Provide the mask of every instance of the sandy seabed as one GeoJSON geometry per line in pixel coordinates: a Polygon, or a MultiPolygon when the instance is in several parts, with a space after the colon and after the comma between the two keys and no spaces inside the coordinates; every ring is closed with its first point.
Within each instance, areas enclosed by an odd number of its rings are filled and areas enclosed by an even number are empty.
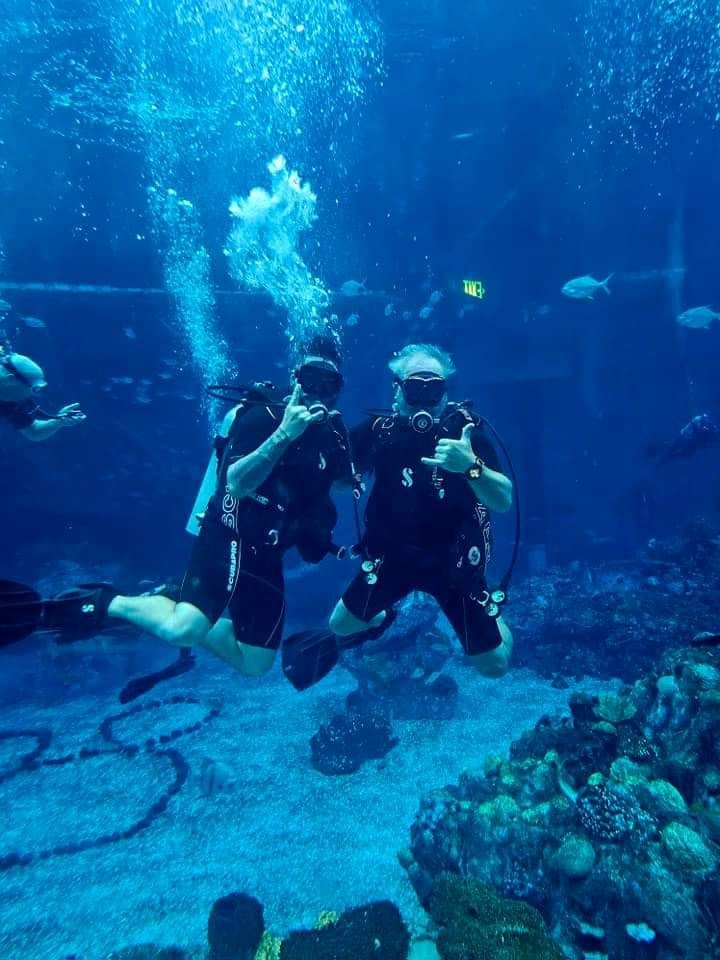
{"type": "MultiPolygon", "coordinates": [[[[195,671],[157,689],[157,700],[185,692],[200,703],[168,703],[119,720],[112,730],[122,743],[139,743],[202,719],[214,704],[222,707],[218,716],[172,744],[188,762],[191,776],[163,814],[134,838],[0,872],[0,956],[5,960],[102,960],[115,949],[141,943],[179,946],[203,956],[208,914],[215,898],[234,891],[248,892],[263,902],[267,927],[280,935],[295,927],[312,926],[321,910],[340,910],[379,898],[396,901],[413,932],[422,931],[425,916],[395,854],[409,843],[410,829],[421,795],[456,780],[463,770],[480,771],[488,753],[505,753],[513,740],[545,714],[563,710],[574,687],[560,690],[529,670],[516,670],[500,681],[484,680],[456,659],[444,669],[458,680],[461,691],[454,720],[394,722],[399,743],[383,760],[366,763],[355,775],[328,778],[311,767],[309,740],[320,724],[340,709],[355,683],[344,669],[306,694],[297,694],[277,670],[259,681],[240,678],[205,657],[195,671]],[[202,793],[199,770],[206,759],[216,762],[235,780],[210,797],[202,793]]],[[[105,755],[70,764],[22,772],[0,784],[1,857],[14,851],[31,853],[125,829],[141,818],[173,780],[173,769],[165,757],[142,751],[135,756],[105,755]]],[[[98,733],[102,719],[123,710],[111,696],[72,700],[57,708],[5,707],[0,730],[51,728],[54,734],[46,758],[105,746],[98,733]]],[[[0,772],[33,746],[32,739],[0,741],[0,772]]]]}

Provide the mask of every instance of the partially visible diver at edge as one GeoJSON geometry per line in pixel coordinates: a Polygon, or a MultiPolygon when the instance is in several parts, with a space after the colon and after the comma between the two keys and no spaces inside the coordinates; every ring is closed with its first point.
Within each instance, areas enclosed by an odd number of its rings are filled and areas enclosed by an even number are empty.
{"type": "MultiPolygon", "coordinates": [[[[340,352],[331,337],[316,336],[304,346],[290,397],[275,396],[267,383],[254,392],[254,399],[237,407],[226,438],[216,443],[218,459],[216,487],[205,512],[185,575],[177,597],[161,595],[124,596],[106,584],[87,584],[40,603],[35,627],[59,631],[61,644],[98,631],[112,619],[122,620],[179,648],[203,647],[244,675],[259,676],[270,670],[281,640],[285,615],[283,554],[294,545],[306,562],[317,563],[335,548],[330,537],[338,516],[329,492],[336,481],[346,483],[351,475],[347,431],[339,413],[332,408],[343,385],[340,352]],[[226,609],[230,619],[220,617],[226,609]]],[[[31,601],[33,591],[3,582],[6,643],[21,638],[18,621],[23,597],[31,601]],[[18,596],[14,625],[8,600],[18,596]]],[[[191,664],[182,655],[177,663],[158,676],[162,680],[188,669],[191,664]]]]}
{"type": "Polygon", "coordinates": [[[37,401],[38,394],[48,386],[42,368],[29,357],[12,352],[6,353],[0,347],[0,419],[6,421],[30,440],[37,442],[49,439],[62,428],[77,425],[87,418],[76,402],[63,407],[55,414],[49,414],[42,410],[37,401]]]}
{"type": "Polygon", "coordinates": [[[488,590],[485,575],[491,545],[490,512],[507,512],[513,504],[513,484],[501,470],[496,452],[483,429],[482,422],[466,405],[448,401],[448,377],[456,371],[451,357],[436,345],[410,344],[390,361],[394,389],[392,411],[381,412],[351,431],[351,450],[360,472],[374,472],[374,484],[367,503],[361,568],[332,612],[329,631],[310,631],[287,638],[283,647],[283,670],[298,690],[313,685],[336,664],[339,650],[379,636],[393,621],[395,604],[415,590],[433,595],[452,626],[470,663],[485,677],[500,677],[508,671],[513,645],[512,636],[488,590]]]}
{"type": "Polygon", "coordinates": [[[693,417],[680,431],[674,440],[656,444],[651,444],[647,449],[648,456],[659,466],[676,459],[688,459],[700,450],[720,442],[720,429],[708,413],[703,413],[693,417]]]}

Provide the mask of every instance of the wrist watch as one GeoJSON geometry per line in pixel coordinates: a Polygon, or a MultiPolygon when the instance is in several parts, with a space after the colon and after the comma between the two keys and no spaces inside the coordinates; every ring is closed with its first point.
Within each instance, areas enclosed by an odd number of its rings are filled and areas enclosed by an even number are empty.
{"type": "Polygon", "coordinates": [[[474,462],[465,472],[466,478],[470,481],[476,481],[480,479],[485,468],[485,463],[480,457],[476,457],[474,462]]]}

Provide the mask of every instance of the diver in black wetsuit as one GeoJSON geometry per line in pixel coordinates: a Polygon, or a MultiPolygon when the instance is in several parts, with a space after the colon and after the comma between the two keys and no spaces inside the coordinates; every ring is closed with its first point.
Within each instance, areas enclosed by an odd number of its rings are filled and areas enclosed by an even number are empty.
{"type": "Polygon", "coordinates": [[[450,357],[437,347],[421,344],[406,346],[389,364],[394,376],[393,413],[374,417],[351,432],[351,446],[358,469],[374,473],[374,483],[367,506],[363,554],[365,561],[333,612],[329,626],[337,636],[347,638],[381,626],[396,602],[416,590],[432,595],[448,618],[473,666],[483,675],[497,677],[508,671],[513,637],[501,618],[488,616],[489,600],[484,573],[490,550],[490,511],[507,512],[512,505],[512,483],[501,471],[497,455],[474,415],[464,407],[447,401],[447,378],[455,371],[450,357]]]}
{"type": "Polygon", "coordinates": [[[113,597],[107,608],[109,617],[123,619],[181,648],[201,645],[244,674],[261,675],[271,667],[281,639],[285,609],[282,555],[295,545],[307,562],[318,562],[332,549],[331,535],[337,516],[329,493],[334,483],[349,476],[347,433],[339,414],[330,410],[343,384],[338,351],[330,339],[317,337],[308,345],[296,370],[294,390],[285,404],[257,399],[234,420],[220,455],[217,488],[207,507],[177,602],[166,597],[113,597]],[[230,619],[219,619],[226,608],[230,619]]]}
{"type": "Polygon", "coordinates": [[[77,402],[67,405],[60,409],[57,414],[48,414],[41,409],[37,401],[38,395],[48,386],[42,368],[29,357],[11,352],[6,354],[0,347],[0,420],[4,420],[30,440],[38,442],[48,439],[65,427],[76,425],[86,419],[77,402]]]}
{"type": "MultiPolygon", "coordinates": [[[[86,585],[44,602],[27,587],[0,581],[3,620],[0,624],[0,646],[16,641],[39,627],[59,631],[61,643],[98,630],[111,618],[124,621],[184,649],[200,645],[247,675],[261,675],[271,667],[281,638],[285,609],[282,555],[294,545],[305,561],[317,563],[334,548],[330,539],[338,515],[329,493],[335,481],[347,481],[351,474],[347,432],[339,413],[331,409],[343,385],[338,349],[330,338],[316,337],[307,344],[294,374],[295,384],[290,397],[283,399],[266,386],[249,392],[248,401],[237,408],[227,439],[219,443],[217,485],[205,512],[186,574],[177,598],[160,595],[132,597],[120,595],[108,585],[86,585]],[[220,619],[226,609],[230,619],[220,619]]],[[[176,674],[190,665],[182,657],[162,678],[176,674]]]]}
{"type": "Polygon", "coordinates": [[[504,591],[489,592],[484,574],[490,551],[490,512],[510,510],[513,498],[513,482],[501,472],[498,458],[482,427],[482,421],[462,405],[448,402],[447,379],[455,370],[450,356],[434,345],[416,344],[405,347],[389,363],[394,376],[394,409],[377,415],[350,432],[353,460],[360,471],[375,474],[366,512],[366,531],[360,545],[363,565],[330,616],[330,630],[306,631],[286,638],[283,647],[283,672],[298,691],[307,689],[327,674],[338,661],[340,651],[379,636],[393,620],[395,604],[414,590],[433,595],[452,625],[471,664],[484,676],[501,677],[508,669],[513,646],[512,633],[499,615],[504,591]]]}

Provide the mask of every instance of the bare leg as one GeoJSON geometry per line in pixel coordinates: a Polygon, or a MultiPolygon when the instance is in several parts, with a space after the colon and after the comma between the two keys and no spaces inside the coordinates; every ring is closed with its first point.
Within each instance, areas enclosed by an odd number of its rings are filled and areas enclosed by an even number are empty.
{"type": "Polygon", "coordinates": [[[247,676],[260,676],[268,672],[275,660],[276,650],[237,643],[231,620],[222,618],[218,621],[200,642],[201,646],[237,671],[247,676]]]}
{"type": "Polygon", "coordinates": [[[210,630],[211,624],[207,617],[193,605],[186,603],[176,603],[171,599],[159,595],[144,597],[127,597],[118,595],[112,600],[108,609],[108,616],[121,619],[175,646],[190,647],[202,642],[210,630]]]}
{"type": "Polygon", "coordinates": [[[342,600],[339,600],[331,615],[329,625],[331,630],[340,637],[344,637],[351,636],[357,633],[380,626],[386,617],[386,612],[382,611],[368,622],[363,621],[353,615],[347,608],[342,600]]]}
{"type": "Polygon", "coordinates": [[[496,648],[487,652],[468,657],[468,660],[481,675],[490,678],[499,678],[505,675],[508,671],[514,643],[512,634],[509,628],[502,618],[498,618],[498,626],[502,639],[501,644],[496,648]]]}

